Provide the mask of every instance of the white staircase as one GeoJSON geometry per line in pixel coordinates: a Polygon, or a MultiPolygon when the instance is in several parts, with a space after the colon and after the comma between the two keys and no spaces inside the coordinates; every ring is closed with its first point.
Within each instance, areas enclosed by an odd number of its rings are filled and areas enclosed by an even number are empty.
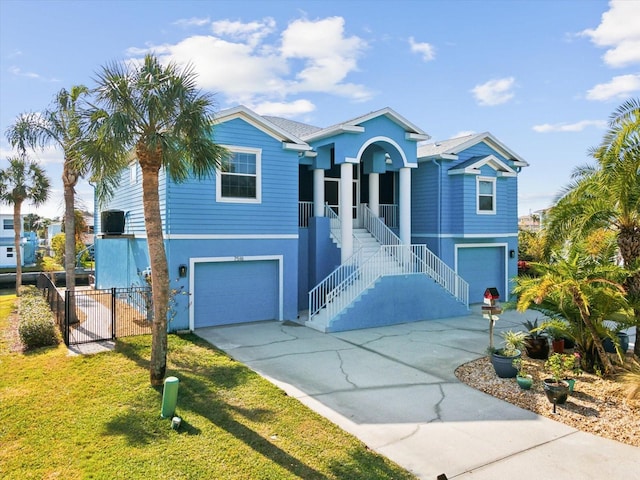
{"type": "MultiPolygon", "coordinates": [[[[468,284],[424,245],[402,245],[400,239],[364,205],[364,223],[367,228],[354,230],[354,255],[342,264],[314,288],[309,294],[309,306],[307,326],[321,331],[326,332],[332,320],[351,304],[368,289],[372,287],[380,277],[390,275],[423,274],[434,280],[459,301],[468,307],[468,284]]],[[[339,245],[340,234],[336,214],[328,208],[331,221],[331,237],[339,245]]]]}

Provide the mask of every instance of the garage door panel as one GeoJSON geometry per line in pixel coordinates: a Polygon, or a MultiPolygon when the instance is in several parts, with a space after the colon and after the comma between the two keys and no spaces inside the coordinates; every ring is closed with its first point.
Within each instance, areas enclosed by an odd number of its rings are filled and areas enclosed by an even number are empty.
{"type": "Polygon", "coordinates": [[[507,298],[507,292],[504,292],[505,278],[504,251],[504,247],[467,247],[458,249],[458,274],[469,283],[469,302],[473,304],[482,302],[484,296],[484,292],[487,287],[496,287],[500,293],[502,299],[507,298]]]}
{"type": "Polygon", "coordinates": [[[278,279],[278,261],[245,261],[243,262],[216,262],[197,264],[195,268],[195,275],[194,318],[195,328],[265,320],[277,319],[279,310],[278,279]]]}

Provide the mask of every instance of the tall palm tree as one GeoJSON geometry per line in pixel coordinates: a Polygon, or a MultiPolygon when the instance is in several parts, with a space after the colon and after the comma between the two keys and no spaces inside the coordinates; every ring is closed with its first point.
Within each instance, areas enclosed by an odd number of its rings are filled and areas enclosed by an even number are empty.
{"type": "MultiPolygon", "coordinates": [[[[182,69],[172,62],[163,66],[155,56],[147,55],[139,65],[109,64],[99,71],[95,93],[98,105],[90,113],[91,120],[90,163],[94,178],[104,178],[106,170],[116,165],[125,166],[134,156],[141,167],[144,215],[150,261],[153,305],[152,349],[150,367],[150,380],[152,385],[161,385],[165,375],[167,347],[167,316],[169,297],[169,278],[160,211],[159,178],[161,170],[175,182],[185,181],[191,173],[200,179],[213,174],[226,154],[226,150],[212,141],[213,106],[212,97],[197,90],[195,71],[190,66],[182,69]]],[[[98,187],[107,190],[101,182],[98,187]]]]}
{"type": "MultiPolygon", "coordinates": [[[[88,88],[83,85],[72,86],[70,92],[63,88],[58,92],[53,103],[52,107],[40,114],[34,113],[28,113],[20,115],[15,123],[8,128],[6,134],[8,141],[22,153],[28,148],[43,148],[49,144],[62,149],[64,160],[62,178],[63,182],[65,210],[64,215],[65,232],[75,232],[74,206],[75,202],[75,187],[78,181],[86,172],[86,160],[81,147],[85,133],[83,129],[81,102],[90,94],[88,88]]],[[[65,283],[68,290],[75,290],[75,239],[73,235],[65,235],[65,283]]]]}
{"type": "Polygon", "coordinates": [[[23,156],[19,157],[9,158],[9,167],[0,171],[0,202],[13,205],[14,240],[16,260],[16,294],[19,295],[22,282],[22,260],[20,248],[21,226],[21,206],[27,200],[35,206],[43,204],[47,199],[49,194],[50,182],[44,171],[39,165],[23,156]]]}
{"type": "MultiPolygon", "coordinates": [[[[630,272],[625,284],[629,301],[634,307],[636,322],[636,339],[640,337],[640,99],[630,99],[619,106],[609,119],[609,128],[598,147],[591,149],[590,153],[597,162],[593,165],[581,166],[574,170],[572,183],[563,190],[555,206],[550,211],[547,226],[548,238],[557,245],[567,239],[572,240],[586,237],[589,233],[601,228],[608,228],[616,232],[618,248],[625,268],[630,272]]],[[[634,354],[640,357],[640,341],[635,341],[634,354]]]]}

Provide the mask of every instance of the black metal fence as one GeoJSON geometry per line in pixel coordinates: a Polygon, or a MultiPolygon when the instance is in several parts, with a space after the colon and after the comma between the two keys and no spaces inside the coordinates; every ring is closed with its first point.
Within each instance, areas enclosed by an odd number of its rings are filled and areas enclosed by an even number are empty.
{"type": "Polygon", "coordinates": [[[99,290],[81,288],[73,291],[64,291],[58,290],[50,279],[44,274],[38,278],[38,287],[42,290],[50,305],[62,334],[66,345],[72,345],[114,339],[120,337],[147,334],[151,334],[152,320],[152,313],[151,290],[147,287],[114,288],[99,290]]]}

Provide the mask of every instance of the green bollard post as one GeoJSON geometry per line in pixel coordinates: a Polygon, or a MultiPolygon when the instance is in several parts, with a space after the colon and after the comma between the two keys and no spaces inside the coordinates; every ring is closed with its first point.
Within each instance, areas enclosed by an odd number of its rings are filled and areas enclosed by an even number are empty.
{"type": "Polygon", "coordinates": [[[168,418],[173,416],[176,408],[178,395],[179,379],[175,377],[167,377],[164,381],[164,385],[162,402],[161,415],[162,418],[168,418]]]}

